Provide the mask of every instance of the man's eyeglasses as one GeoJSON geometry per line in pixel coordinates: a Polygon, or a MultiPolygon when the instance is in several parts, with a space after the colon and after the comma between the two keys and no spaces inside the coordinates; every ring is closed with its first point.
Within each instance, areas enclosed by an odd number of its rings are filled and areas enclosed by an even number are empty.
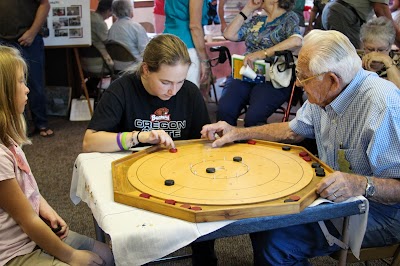
{"type": "Polygon", "coordinates": [[[296,78],[298,82],[299,82],[301,86],[303,86],[306,84],[304,83],[315,78],[322,75],[327,73],[328,72],[323,72],[319,74],[317,74],[313,76],[306,78],[302,80],[300,80],[298,76],[299,73],[296,69],[295,74],[296,72],[296,78]]]}

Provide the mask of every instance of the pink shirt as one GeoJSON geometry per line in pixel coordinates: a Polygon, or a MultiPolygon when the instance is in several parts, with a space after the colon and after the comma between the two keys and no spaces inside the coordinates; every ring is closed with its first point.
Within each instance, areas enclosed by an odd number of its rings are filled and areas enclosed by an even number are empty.
{"type": "MultiPolygon", "coordinates": [[[[18,145],[14,144],[10,149],[6,147],[0,142],[0,182],[9,179],[16,178],[22,191],[26,196],[31,204],[35,212],[39,215],[40,194],[37,184],[31,172],[24,153],[18,145]]],[[[27,254],[33,251],[36,245],[23,231],[21,228],[11,216],[0,207],[0,265],[3,265],[16,256],[27,254]]],[[[8,195],[11,197],[14,195],[8,195]]]]}

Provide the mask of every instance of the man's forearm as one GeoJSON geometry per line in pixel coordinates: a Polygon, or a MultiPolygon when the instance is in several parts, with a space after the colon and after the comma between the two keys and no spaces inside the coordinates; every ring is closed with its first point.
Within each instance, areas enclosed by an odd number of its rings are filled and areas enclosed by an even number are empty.
{"type": "Polygon", "coordinates": [[[240,139],[251,139],[251,138],[264,140],[277,142],[292,143],[297,143],[303,140],[305,138],[295,133],[295,132],[290,129],[288,121],[283,123],[273,123],[255,127],[241,128],[238,133],[240,139]]]}

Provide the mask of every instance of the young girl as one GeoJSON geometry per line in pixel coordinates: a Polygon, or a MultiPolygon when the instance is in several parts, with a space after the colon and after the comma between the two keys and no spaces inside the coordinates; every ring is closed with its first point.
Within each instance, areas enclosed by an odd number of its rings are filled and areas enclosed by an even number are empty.
{"type": "Polygon", "coordinates": [[[114,261],[111,251],[106,244],[76,233],[69,230],[64,220],[58,215],[41,195],[24,154],[20,146],[24,144],[31,144],[26,135],[25,121],[22,114],[26,104],[29,91],[26,84],[27,67],[18,50],[10,47],[0,46],[0,240],[0,265],[45,265],[84,265],[113,265],[114,261]]]}

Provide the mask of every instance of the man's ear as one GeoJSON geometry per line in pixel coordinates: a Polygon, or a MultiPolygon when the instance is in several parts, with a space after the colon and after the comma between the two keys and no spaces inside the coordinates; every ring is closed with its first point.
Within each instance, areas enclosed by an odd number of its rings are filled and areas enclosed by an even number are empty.
{"type": "Polygon", "coordinates": [[[332,72],[328,72],[330,80],[331,80],[331,91],[340,93],[340,92],[344,87],[342,83],[342,81],[338,75],[332,72]]]}

